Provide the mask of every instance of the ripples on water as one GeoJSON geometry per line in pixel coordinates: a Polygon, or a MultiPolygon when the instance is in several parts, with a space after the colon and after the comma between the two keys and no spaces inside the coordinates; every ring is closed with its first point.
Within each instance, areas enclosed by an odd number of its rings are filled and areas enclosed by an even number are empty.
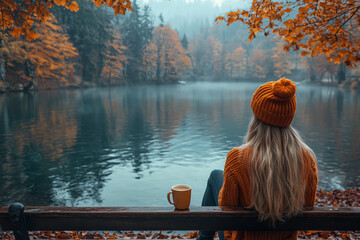
{"type": "MultiPolygon", "coordinates": [[[[222,169],[227,152],[242,143],[251,115],[250,103],[252,95],[259,84],[241,83],[197,83],[177,86],[144,86],[78,90],[46,91],[25,94],[21,93],[0,94],[0,204],[7,204],[12,201],[19,201],[29,205],[54,205],[139,206],[160,206],[168,204],[165,196],[171,185],[184,183],[193,187],[192,205],[200,205],[207,178],[212,169],[222,169]]],[[[360,131],[358,125],[360,120],[359,101],[359,93],[334,88],[299,85],[297,91],[298,108],[293,124],[301,133],[304,139],[317,155],[319,163],[319,188],[325,189],[359,187],[360,131]]]]}

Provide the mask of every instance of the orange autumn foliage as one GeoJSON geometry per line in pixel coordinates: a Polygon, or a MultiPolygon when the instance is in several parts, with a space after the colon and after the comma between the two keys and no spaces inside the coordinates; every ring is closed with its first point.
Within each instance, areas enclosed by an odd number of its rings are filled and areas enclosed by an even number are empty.
{"type": "Polygon", "coordinates": [[[108,42],[105,64],[102,70],[101,75],[101,79],[103,80],[103,84],[106,85],[117,84],[121,83],[124,79],[124,73],[123,75],[124,67],[124,66],[127,60],[126,56],[124,52],[127,48],[122,44],[121,37],[119,33],[114,32],[112,41],[108,42]]]}
{"type": "Polygon", "coordinates": [[[286,76],[292,73],[291,72],[292,63],[288,54],[283,50],[282,46],[283,42],[281,41],[279,41],[273,49],[273,54],[271,58],[272,58],[274,65],[274,73],[277,77],[286,76]]]}
{"type": "MultiPolygon", "coordinates": [[[[17,38],[22,35],[25,35],[26,39],[30,41],[39,38],[37,32],[31,29],[36,20],[43,22],[51,18],[50,9],[54,6],[61,6],[75,12],[79,10],[78,3],[74,0],[25,0],[21,1],[9,0],[0,0],[0,31],[8,31],[12,36],[17,38]]],[[[113,8],[115,15],[124,14],[128,10],[132,11],[131,3],[130,0],[90,0],[97,6],[108,6],[113,8]]]]}
{"type": "Polygon", "coordinates": [[[249,40],[254,39],[257,33],[263,32],[266,37],[270,31],[283,37],[285,42],[284,47],[285,51],[302,49],[301,56],[310,55],[314,57],[323,54],[327,55],[327,60],[337,63],[343,62],[348,66],[352,66],[360,60],[360,1],[352,0],[341,1],[337,0],[318,1],[318,0],[279,1],[267,0],[254,0],[249,11],[245,10],[229,11],[225,17],[218,17],[215,21],[226,21],[229,25],[236,21],[240,21],[248,26],[249,30],[249,40]]]}
{"type": "Polygon", "coordinates": [[[267,59],[264,51],[256,49],[256,51],[255,49],[253,55],[250,59],[250,68],[249,70],[252,77],[259,79],[264,79],[269,75],[270,71],[270,70],[267,66],[269,59],[267,59]]]}
{"type": "Polygon", "coordinates": [[[153,35],[154,37],[145,50],[144,58],[143,62],[144,66],[143,65],[144,70],[148,71],[148,77],[153,78],[160,82],[172,82],[177,80],[182,77],[186,70],[191,69],[191,61],[186,50],[182,46],[178,36],[177,32],[173,30],[170,26],[159,26],[155,28],[153,35]]]}
{"type": "Polygon", "coordinates": [[[16,39],[6,38],[6,34],[1,35],[3,43],[0,49],[0,57],[5,59],[9,68],[14,68],[19,76],[20,80],[27,81],[35,81],[35,83],[40,88],[50,88],[62,86],[65,86],[69,78],[74,72],[74,65],[70,60],[78,54],[74,46],[69,40],[69,36],[65,34],[57,22],[53,15],[50,15],[49,20],[43,23],[38,22],[34,24],[35,28],[39,35],[39,39],[29,42],[22,38],[16,39]],[[24,71],[18,70],[26,68],[24,71]]]}
{"type": "Polygon", "coordinates": [[[213,63],[212,66],[214,73],[213,72],[214,77],[220,77],[223,75],[225,67],[225,63],[224,48],[223,44],[217,39],[214,37],[210,37],[209,42],[211,47],[210,49],[212,58],[211,59],[213,63]]]}
{"type": "Polygon", "coordinates": [[[229,77],[234,78],[242,77],[246,75],[246,61],[247,53],[245,49],[241,47],[237,47],[233,52],[227,54],[225,58],[225,67],[226,73],[229,77]]]}

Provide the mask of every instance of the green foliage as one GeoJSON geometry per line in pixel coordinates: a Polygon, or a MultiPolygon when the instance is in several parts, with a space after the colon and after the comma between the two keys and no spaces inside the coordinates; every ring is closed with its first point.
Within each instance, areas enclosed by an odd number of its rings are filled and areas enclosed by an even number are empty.
{"type": "Polygon", "coordinates": [[[141,81],[144,75],[141,70],[143,59],[144,51],[147,45],[152,37],[153,28],[153,24],[151,20],[150,10],[149,6],[145,5],[144,9],[142,14],[141,10],[136,1],[133,1],[133,11],[129,14],[124,22],[124,26],[122,32],[124,43],[127,49],[126,54],[127,52],[128,60],[126,67],[126,77],[132,82],[136,83],[141,81]]]}
{"type": "Polygon", "coordinates": [[[78,1],[80,8],[79,12],[75,14],[72,13],[63,8],[57,7],[54,12],[61,25],[62,24],[69,35],[72,42],[79,52],[80,62],[79,70],[83,80],[90,82],[99,82],[101,71],[104,66],[107,47],[107,41],[110,37],[112,15],[102,7],[96,7],[85,0],[78,1]]]}
{"type": "Polygon", "coordinates": [[[185,33],[182,40],[181,39],[181,43],[183,47],[183,48],[187,50],[188,48],[188,41],[185,33]]]}

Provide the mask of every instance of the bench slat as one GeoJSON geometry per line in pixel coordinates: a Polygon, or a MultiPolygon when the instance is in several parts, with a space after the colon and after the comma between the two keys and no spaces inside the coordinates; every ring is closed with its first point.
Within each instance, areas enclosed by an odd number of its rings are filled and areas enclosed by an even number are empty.
{"type": "MultiPolygon", "coordinates": [[[[250,210],[246,210],[242,208],[222,207],[192,207],[188,210],[183,211],[175,210],[171,207],[25,207],[25,217],[27,224],[29,230],[137,230],[273,230],[272,226],[266,222],[257,222],[257,212],[250,210]]],[[[276,224],[276,230],[359,230],[360,224],[360,208],[317,207],[312,210],[303,212],[303,214],[285,222],[276,224]]],[[[0,210],[0,225],[3,230],[10,230],[8,211],[8,207],[2,207],[0,210]]]]}

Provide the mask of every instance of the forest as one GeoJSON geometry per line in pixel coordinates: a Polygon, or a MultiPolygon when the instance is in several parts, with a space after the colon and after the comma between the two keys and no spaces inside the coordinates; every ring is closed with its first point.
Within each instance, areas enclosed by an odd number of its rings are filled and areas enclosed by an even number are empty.
{"type": "Polygon", "coordinates": [[[47,21],[35,21],[29,29],[18,27],[0,31],[0,91],[15,90],[67,88],[143,84],[168,84],[177,83],[181,80],[186,81],[258,81],[273,80],[285,76],[295,81],[303,81],[326,84],[337,84],[357,86],[360,74],[358,66],[347,67],[345,62],[328,61],[326,54],[310,56],[299,51],[288,52],[284,50],[286,38],[276,35],[270,35],[266,32],[250,42],[248,38],[248,27],[239,22],[233,23],[229,26],[224,22],[205,19],[196,34],[186,35],[185,29],[173,29],[161,15],[155,17],[149,5],[140,5],[134,0],[131,4],[132,10],[123,15],[114,15],[111,9],[104,6],[97,7],[96,2],[80,0],[64,7],[55,5],[49,11],[47,21]]]}

